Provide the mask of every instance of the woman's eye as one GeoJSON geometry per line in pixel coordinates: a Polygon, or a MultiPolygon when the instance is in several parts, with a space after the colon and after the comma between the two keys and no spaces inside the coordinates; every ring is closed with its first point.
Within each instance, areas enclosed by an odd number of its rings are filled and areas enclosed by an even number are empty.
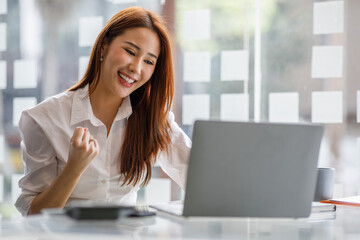
{"type": "Polygon", "coordinates": [[[145,60],[145,64],[146,63],[150,65],[154,65],[155,64],[151,61],[147,60],[145,60]]]}
{"type": "Polygon", "coordinates": [[[129,54],[135,56],[135,53],[133,51],[126,49],[125,49],[129,54]]]}

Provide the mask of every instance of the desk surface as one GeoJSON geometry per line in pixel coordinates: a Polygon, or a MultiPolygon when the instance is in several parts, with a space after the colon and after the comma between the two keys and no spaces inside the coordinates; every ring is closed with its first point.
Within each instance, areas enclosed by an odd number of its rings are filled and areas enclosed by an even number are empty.
{"type": "Polygon", "coordinates": [[[103,240],[110,239],[224,239],[360,239],[360,208],[338,206],[335,219],[331,220],[299,219],[298,220],[290,219],[235,218],[186,218],[172,216],[164,213],[158,213],[157,217],[136,218],[113,221],[97,221],[93,222],[89,221],[77,222],[64,216],[56,216],[48,217],[39,215],[26,218],[20,218],[8,220],[6,219],[0,220],[0,239],[99,239],[103,240]]]}

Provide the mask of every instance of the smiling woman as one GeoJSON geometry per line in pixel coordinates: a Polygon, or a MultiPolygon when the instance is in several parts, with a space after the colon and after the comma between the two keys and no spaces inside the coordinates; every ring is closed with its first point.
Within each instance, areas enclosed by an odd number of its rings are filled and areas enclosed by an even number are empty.
{"type": "Polygon", "coordinates": [[[25,175],[19,182],[22,192],[16,203],[16,207],[23,215],[39,213],[43,208],[62,207],[75,200],[87,200],[129,205],[135,204],[137,191],[140,185],[146,185],[150,179],[152,166],[157,162],[168,175],[184,189],[187,162],[191,141],[176,123],[170,109],[173,97],[174,81],[170,41],[162,20],[158,15],[139,7],[133,7],[121,11],[112,17],[100,33],[93,47],[87,71],[81,80],[67,91],[46,100],[35,107],[23,112],[19,125],[23,140],[22,147],[25,175]]]}

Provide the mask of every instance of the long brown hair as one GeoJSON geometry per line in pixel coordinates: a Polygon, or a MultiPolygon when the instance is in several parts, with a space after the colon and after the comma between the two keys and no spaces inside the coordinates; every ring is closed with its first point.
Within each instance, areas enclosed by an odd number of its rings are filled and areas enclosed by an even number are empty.
{"type": "Polygon", "coordinates": [[[169,36],[164,23],[160,17],[152,12],[139,7],[130,7],[119,12],[112,17],[107,23],[98,36],[92,49],[89,64],[83,78],[76,84],[67,90],[74,91],[89,84],[89,96],[93,93],[100,79],[101,60],[100,62],[101,48],[106,44],[110,45],[114,38],[124,33],[127,29],[139,27],[144,27],[153,30],[158,36],[160,40],[160,53],[153,74],[148,82],[130,94],[131,103],[133,111],[128,120],[124,140],[122,144],[122,149],[119,161],[119,172],[124,175],[124,184],[133,184],[134,186],[143,179],[143,173],[147,173],[141,185],[145,185],[150,181],[151,177],[152,167],[159,152],[162,151],[167,152],[171,141],[170,133],[171,133],[170,125],[167,117],[170,110],[174,94],[174,79],[171,49],[169,36]]]}

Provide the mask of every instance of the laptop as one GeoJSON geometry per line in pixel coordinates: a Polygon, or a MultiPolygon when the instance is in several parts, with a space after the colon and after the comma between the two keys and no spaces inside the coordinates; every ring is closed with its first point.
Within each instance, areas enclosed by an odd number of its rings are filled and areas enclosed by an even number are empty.
{"type": "Polygon", "coordinates": [[[246,122],[206,121],[195,121],[187,177],[185,196],[183,204],[161,204],[151,206],[162,211],[168,211],[173,214],[189,217],[195,216],[202,217],[239,217],[304,218],[310,215],[312,202],[314,198],[319,150],[323,132],[323,126],[312,124],[295,124],[246,122]]]}

